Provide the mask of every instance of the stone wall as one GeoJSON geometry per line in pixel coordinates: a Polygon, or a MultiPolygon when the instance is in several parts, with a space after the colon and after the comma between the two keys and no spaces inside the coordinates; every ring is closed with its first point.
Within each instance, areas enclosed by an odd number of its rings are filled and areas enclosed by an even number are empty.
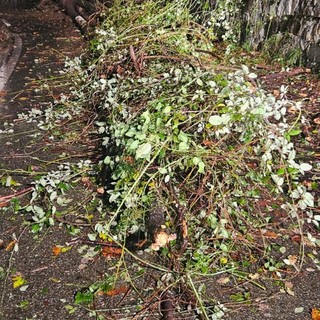
{"type": "Polygon", "coordinates": [[[252,48],[257,50],[267,46],[277,53],[282,54],[289,57],[291,53],[296,53],[297,62],[301,62],[317,71],[320,71],[320,0],[203,0],[203,3],[210,1],[211,10],[214,15],[217,8],[230,7],[230,3],[234,3],[238,10],[235,16],[233,13],[230,17],[231,23],[239,28],[239,39],[242,44],[246,43],[252,48]]]}
{"type": "Polygon", "coordinates": [[[296,49],[300,49],[302,54],[301,56],[303,63],[318,70],[320,69],[320,0],[275,0],[271,1],[259,0],[244,0],[241,12],[242,26],[241,41],[249,43],[254,49],[258,49],[262,47],[266,40],[274,39],[270,43],[276,45],[282,54],[289,54],[296,49]]]}

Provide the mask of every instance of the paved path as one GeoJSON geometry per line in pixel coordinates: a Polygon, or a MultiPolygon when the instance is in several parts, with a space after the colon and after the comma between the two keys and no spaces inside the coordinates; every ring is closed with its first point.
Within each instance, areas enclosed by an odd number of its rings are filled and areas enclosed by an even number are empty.
{"type": "MultiPolygon", "coordinates": [[[[59,72],[63,67],[66,56],[71,57],[78,55],[84,42],[75,26],[62,14],[52,10],[43,12],[34,9],[11,12],[9,10],[0,12],[0,20],[4,19],[12,24],[10,30],[21,37],[22,47],[20,46],[19,37],[15,38],[16,49],[4,25],[0,28],[7,40],[6,45],[2,45],[1,55],[6,62],[3,66],[3,70],[8,70],[2,80],[5,87],[0,96],[0,130],[4,127],[4,122],[15,123],[13,134],[0,134],[0,179],[9,175],[18,184],[9,188],[0,184],[0,196],[10,195],[17,191],[26,190],[34,179],[28,172],[36,173],[50,170],[49,165],[51,159],[59,159],[61,154],[79,153],[81,146],[69,145],[65,146],[48,140],[48,133],[37,131],[36,124],[17,120],[17,114],[22,112],[26,113],[32,109],[44,109],[67,88],[59,72]],[[41,85],[51,82],[56,78],[56,86],[48,90],[41,85]],[[18,60],[19,50],[21,54],[18,60]],[[11,75],[9,79],[9,68],[11,75]]],[[[0,319],[11,320],[39,319],[44,320],[63,320],[86,319],[86,310],[77,310],[77,315],[69,313],[64,304],[73,304],[74,291],[99,278],[90,270],[81,274],[76,266],[80,264],[81,257],[73,250],[65,261],[52,258],[53,245],[70,241],[67,229],[56,226],[41,235],[45,241],[35,241],[34,236],[25,226],[24,221],[30,218],[25,211],[22,215],[10,211],[0,211],[0,266],[7,276],[5,281],[0,280],[0,319]],[[19,271],[28,282],[28,289],[24,292],[12,287],[11,275],[19,271]],[[3,250],[12,240],[12,233],[19,237],[19,249],[17,253],[3,250]],[[58,279],[55,283],[52,279],[58,279]],[[65,303],[60,300],[65,299],[65,303]]]]}

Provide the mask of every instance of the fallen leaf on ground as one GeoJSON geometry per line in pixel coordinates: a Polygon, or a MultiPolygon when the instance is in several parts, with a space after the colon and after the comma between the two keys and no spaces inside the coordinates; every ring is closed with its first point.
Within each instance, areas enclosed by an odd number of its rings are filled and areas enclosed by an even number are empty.
{"type": "Polygon", "coordinates": [[[301,235],[299,234],[295,235],[294,234],[291,238],[292,241],[295,242],[300,243],[301,241],[301,235]]]}
{"type": "Polygon", "coordinates": [[[161,248],[163,247],[171,241],[175,240],[177,236],[175,235],[177,234],[168,234],[165,230],[161,230],[158,234],[155,235],[155,240],[153,244],[152,242],[151,248],[152,250],[157,251],[161,248]]]}
{"type": "Polygon", "coordinates": [[[59,245],[55,246],[54,246],[52,250],[53,251],[53,255],[56,256],[57,256],[62,253],[64,253],[68,251],[73,247],[70,246],[66,247],[62,246],[57,246],[59,245]]]}
{"type": "Polygon", "coordinates": [[[10,202],[8,201],[4,201],[6,202],[0,202],[0,208],[2,208],[8,206],[9,206],[10,202]]]}
{"type": "Polygon", "coordinates": [[[144,240],[141,240],[136,243],[135,242],[135,246],[138,248],[142,248],[147,242],[147,239],[142,239],[144,240]]]}
{"type": "Polygon", "coordinates": [[[188,234],[188,230],[187,223],[185,219],[183,219],[182,224],[182,235],[184,239],[187,238],[188,234]]]}
{"type": "Polygon", "coordinates": [[[295,295],[294,291],[291,289],[293,289],[293,285],[292,283],[287,281],[287,282],[284,283],[285,287],[285,292],[290,295],[293,296],[295,295]]]}
{"type": "Polygon", "coordinates": [[[105,189],[102,187],[98,187],[96,191],[97,191],[98,194],[104,194],[105,193],[105,189]]]}
{"type": "Polygon", "coordinates": [[[17,288],[22,286],[27,283],[26,282],[26,281],[20,273],[18,273],[12,277],[13,284],[13,288],[17,288]]]}
{"type": "Polygon", "coordinates": [[[282,260],[286,263],[284,264],[291,265],[295,265],[297,263],[298,257],[295,255],[289,255],[287,258],[287,259],[282,260]]]}
{"type": "Polygon", "coordinates": [[[204,140],[202,141],[203,145],[208,146],[212,146],[214,143],[212,141],[208,140],[204,140]]]}
{"type": "Polygon", "coordinates": [[[122,253],[122,248],[118,247],[108,246],[104,246],[101,251],[102,255],[107,258],[110,259],[120,256],[122,253]]]}
{"type": "Polygon", "coordinates": [[[93,185],[92,182],[89,177],[82,177],[81,180],[82,186],[83,184],[85,188],[88,189],[92,189],[93,185]]]}
{"type": "Polygon", "coordinates": [[[263,236],[268,238],[275,239],[279,236],[275,233],[275,232],[267,230],[265,231],[263,231],[263,236]]]}
{"type": "Polygon", "coordinates": [[[113,289],[106,291],[102,291],[101,289],[98,294],[100,295],[115,296],[117,295],[126,293],[128,291],[128,287],[127,287],[124,285],[123,285],[113,289]]]}
{"type": "Polygon", "coordinates": [[[54,246],[52,250],[53,251],[53,255],[56,256],[58,256],[61,252],[61,247],[55,246],[54,246]]]}
{"type": "Polygon", "coordinates": [[[221,285],[226,285],[224,284],[230,283],[230,278],[228,277],[221,277],[223,278],[219,278],[217,281],[217,283],[221,285]]]}
{"type": "Polygon", "coordinates": [[[312,320],[320,320],[320,309],[314,308],[312,308],[312,314],[311,312],[312,320]]]}
{"type": "Polygon", "coordinates": [[[6,246],[5,251],[11,251],[14,247],[17,242],[16,240],[13,240],[6,246]]]}

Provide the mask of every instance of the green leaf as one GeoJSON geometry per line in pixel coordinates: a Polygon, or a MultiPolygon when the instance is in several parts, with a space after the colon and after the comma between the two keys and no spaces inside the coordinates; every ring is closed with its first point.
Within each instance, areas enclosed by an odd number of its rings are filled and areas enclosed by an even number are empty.
{"type": "Polygon", "coordinates": [[[194,165],[198,165],[201,160],[201,159],[197,157],[193,157],[193,159],[192,160],[194,165]]]}
{"type": "Polygon", "coordinates": [[[230,295],[230,299],[235,302],[240,302],[245,300],[243,294],[241,293],[235,293],[237,294],[232,294],[230,295]]]}
{"type": "Polygon", "coordinates": [[[15,276],[12,278],[13,282],[13,288],[17,288],[23,286],[25,283],[26,285],[26,280],[21,276],[23,275],[19,275],[15,276]]]}
{"type": "Polygon", "coordinates": [[[171,106],[167,106],[163,109],[163,113],[167,114],[171,112],[171,106]]]}
{"type": "Polygon", "coordinates": [[[137,149],[140,143],[140,141],[138,140],[134,140],[129,146],[129,150],[133,150],[137,149]]]}
{"type": "Polygon", "coordinates": [[[210,124],[216,126],[221,125],[223,122],[221,116],[217,115],[213,115],[215,116],[210,116],[209,121],[210,124]]]}
{"type": "Polygon", "coordinates": [[[1,184],[6,187],[16,186],[20,184],[16,182],[11,176],[6,176],[8,177],[3,177],[1,180],[1,184]]]}
{"type": "Polygon", "coordinates": [[[150,143],[145,143],[141,145],[140,146],[136,151],[136,159],[144,159],[149,157],[151,152],[152,146],[150,143]]]}
{"type": "Polygon", "coordinates": [[[24,300],[20,302],[17,306],[19,308],[28,308],[30,303],[28,302],[30,301],[24,300]]]}
{"type": "Polygon", "coordinates": [[[200,161],[198,164],[198,173],[205,173],[205,169],[204,171],[205,168],[205,165],[203,161],[200,161]]]}
{"type": "Polygon", "coordinates": [[[199,86],[203,86],[203,82],[199,77],[196,81],[199,86]]]}
{"type": "Polygon", "coordinates": [[[278,177],[280,175],[286,174],[284,173],[286,172],[285,168],[280,168],[277,172],[278,177]]]}
{"type": "Polygon", "coordinates": [[[74,314],[77,309],[78,308],[74,308],[76,307],[70,305],[66,305],[65,308],[68,312],[70,314],[74,314]]]}
{"type": "Polygon", "coordinates": [[[159,173],[163,174],[167,174],[167,172],[168,172],[166,168],[160,168],[158,169],[159,173]]]}
{"type": "Polygon", "coordinates": [[[294,136],[299,135],[302,131],[299,129],[294,129],[290,130],[287,134],[290,136],[294,136]]]}
{"type": "Polygon", "coordinates": [[[209,121],[210,124],[216,126],[222,125],[223,124],[227,124],[230,120],[230,115],[226,114],[222,114],[221,116],[217,115],[210,116],[209,121]]]}
{"type": "Polygon", "coordinates": [[[75,296],[75,300],[74,298],[75,303],[80,304],[87,304],[92,303],[94,298],[94,294],[88,290],[83,290],[85,291],[78,291],[75,296]]]}
{"type": "Polygon", "coordinates": [[[188,135],[182,131],[180,131],[178,137],[179,140],[186,143],[188,142],[188,135]]]}
{"type": "Polygon", "coordinates": [[[185,142],[181,142],[179,145],[179,151],[185,151],[189,150],[189,145],[185,142]]]}
{"type": "Polygon", "coordinates": [[[312,167],[310,164],[306,163],[301,163],[300,166],[300,170],[305,171],[309,171],[313,168],[312,167]]]}

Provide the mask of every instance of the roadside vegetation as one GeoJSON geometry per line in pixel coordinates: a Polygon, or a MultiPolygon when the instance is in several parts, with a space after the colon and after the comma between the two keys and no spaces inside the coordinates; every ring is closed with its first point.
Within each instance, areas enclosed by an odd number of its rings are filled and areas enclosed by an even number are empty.
{"type": "MultiPolygon", "coordinates": [[[[236,31],[219,21],[201,8],[179,1],[143,1],[139,4],[129,1],[123,7],[115,1],[114,6],[102,12],[101,22],[92,35],[87,51],[80,57],[66,62],[64,74],[70,81],[71,91],[43,111],[35,110],[19,116],[27,121],[37,121],[40,129],[46,131],[51,140],[91,138],[98,151],[93,158],[74,163],[64,163],[34,181],[31,200],[26,206],[13,202],[16,210],[25,211],[32,216],[31,229],[37,233],[60,221],[70,210],[72,192],[79,182],[97,186],[85,203],[80,206],[92,228],[83,229],[71,223],[68,227],[74,236],[81,235],[82,243],[92,242],[96,249],[89,251],[92,256],[102,253],[115,267],[101,279],[76,293],[75,302],[87,308],[90,315],[103,320],[108,313],[125,319],[135,315],[142,317],[160,311],[164,319],[174,319],[173,315],[206,319],[222,319],[228,310],[215,296],[213,283],[234,285],[242,279],[263,290],[264,284],[260,280],[274,278],[283,291],[290,291],[285,282],[287,272],[300,270],[306,258],[305,243],[319,248],[320,240],[315,237],[319,229],[320,215],[313,211],[316,201],[312,193],[318,187],[316,183],[304,183],[303,176],[313,168],[297,154],[293,141],[299,137],[304,119],[300,103],[288,100],[286,86],[280,86],[277,97],[261,88],[253,62],[244,59],[234,41],[236,31]],[[101,300],[101,292],[106,296],[128,295],[136,298],[126,310],[105,305],[101,300]],[[287,247],[269,241],[278,237],[289,238],[289,231],[299,237],[300,251],[299,255],[289,255],[287,247]],[[149,287],[140,287],[141,277],[151,273],[154,278],[149,287]],[[72,130],[81,121],[83,127],[78,137],[72,130]]],[[[233,302],[250,301],[250,292],[240,292],[230,297],[233,302]]],[[[313,263],[320,269],[319,261],[314,258],[313,263]]]]}

